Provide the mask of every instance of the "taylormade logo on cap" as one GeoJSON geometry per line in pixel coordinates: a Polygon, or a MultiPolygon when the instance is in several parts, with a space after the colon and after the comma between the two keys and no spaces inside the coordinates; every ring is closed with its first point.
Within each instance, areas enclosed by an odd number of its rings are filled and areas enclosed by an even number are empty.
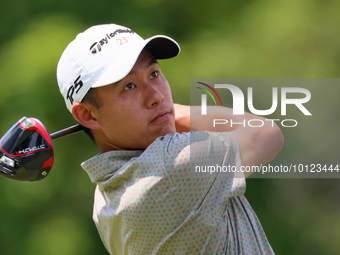
{"type": "Polygon", "coordinates": [[[66,48],[59,61],[57,69],[57,77],[59,88],[68,109],[72,113],[73,104],[81,102],[89,89],[108,85],[116,82],[122,79],[130,72],[138,58],[139,55],[143,49],[150,51],[156,59],[164,59],[173,57],[179,54],[180,48],[176,41],[167,36],[159,35],[151,37],[145,40],[136,33],[130,29],[116,24],[105,24],[91,27],[82,33],[78,34],[76,38],[66,48]]]}
{"type": "Polygon", "coordinates": [[[100,51],[101,51],[101,46],[108,43],[110,39],[116,36],[116,34],[125,33],[135,33],[135,32],[129,29],[118,29],[112,33],[104,35],[106,36],[98,42],[93,43],[90,48],[90,49],[93,54],[97,53],[97,50],[100,51]],[[95,48],[93,47],[97,46],[97,48],[98,49],[95,48]]]}

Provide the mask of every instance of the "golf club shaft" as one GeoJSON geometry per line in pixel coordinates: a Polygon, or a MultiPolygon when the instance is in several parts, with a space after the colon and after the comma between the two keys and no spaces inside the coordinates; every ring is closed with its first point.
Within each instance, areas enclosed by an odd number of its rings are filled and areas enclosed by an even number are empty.
{"type": "Polygon", "coordinates": [[[52,133],[50,136],[52,140],[55,139],[68,135],[78,132],[83,130],[83,126],[82,126],[79,124],[72,126],[62,130],[52,133]]]}

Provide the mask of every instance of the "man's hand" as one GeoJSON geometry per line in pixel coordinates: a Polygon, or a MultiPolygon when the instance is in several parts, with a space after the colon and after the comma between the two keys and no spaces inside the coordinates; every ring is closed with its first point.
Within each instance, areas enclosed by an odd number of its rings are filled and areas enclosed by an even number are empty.
{"type": "MultiPolygon", "coordinates": [[[[274,121],[266,121],[266,118],[247,113],[243,115],[233,115],[231,108],[220,106],[208,106],[208,115],[201,115],[201,106],[189,106],[174,104],[175,108],[175,114],[176,128],[177,132],[201,131],[224,132],[232,132],[235,136],[238,142],[243,166],[259,166],[267,163],[274,159],[283,146],[284,140],[281,130],[274,121]],[[263,120],[264,125],[260,127],[251,127],[242,124],[226,125],[219,125],[213,127],[213,119],[222,119],[235,123],[248,123],[249,120],[254,119],[263,120]]],[[[249,172],[244,174],[246,178],[253,173],[249,172]]]]}
{"type": "Polygon", "coordinates": [[[175,114],[175,123],[177,133],[190,132],[190,106],[177,104],[174,104],[175,114]]]}

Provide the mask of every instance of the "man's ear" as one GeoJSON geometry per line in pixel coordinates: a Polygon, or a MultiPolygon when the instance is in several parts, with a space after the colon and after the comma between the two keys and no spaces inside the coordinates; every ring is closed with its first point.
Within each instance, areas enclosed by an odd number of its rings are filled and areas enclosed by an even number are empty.
{"type": "Polygon", "coordinates": [[[75,103],[72,107],[72,114],[75,119],[82,125],[88,128],[93,129],[97,129],[101,128],[101,126],[97,120],[93,115],[93,107],[95,107],[91,105],[86,103],[75,103]]]}

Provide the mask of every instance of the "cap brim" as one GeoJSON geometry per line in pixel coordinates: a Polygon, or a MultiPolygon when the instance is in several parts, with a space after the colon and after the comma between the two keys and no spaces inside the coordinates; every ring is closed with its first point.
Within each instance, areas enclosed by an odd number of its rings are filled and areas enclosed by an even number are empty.
{"type": "Polygon", "coordinates": [[[100,76],[91,87],[93,88],[98,87],[105,86],[119,81],[129,74],[136,62],[139,56],[143,49],[147,50],[153,55],[155,59],[164,59],[171,58],[177,56],[180,52],[180,47],[176,41],[169,37],[161,35],[156,35],[145,40],[141,42],[136,43],[127,48],[105,69],[100,76]]]}

